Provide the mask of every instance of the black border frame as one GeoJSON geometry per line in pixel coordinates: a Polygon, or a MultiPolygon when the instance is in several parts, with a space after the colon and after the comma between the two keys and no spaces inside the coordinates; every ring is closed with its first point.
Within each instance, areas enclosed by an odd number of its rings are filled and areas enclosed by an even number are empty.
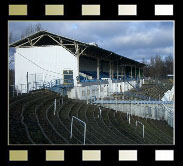
{"type": "MultiPolygon", "coordinates": [[[[1,76],[0,87],[1,88],[0,93],[0,124],[1,128],[0,141],[1,145],[0,154],[0,161],[6,165],[14,166],[15,165],[43,165],[65,165],[65,166],[74,164],[79,165],[104,165],[108,164],[115,165],[129,165],[133,164],[134,166],[139,165],[182,165],[179,163],[183,163],[182,155],[183,155],[182,143],[183,139],[183,132],[182,116],[183,114],[181,108],[177,106],[178,101],[178,97],[176,98],[175,113],[176,118],[175,125],[175,145],[112,145],[100,146],[96,145],[88,146],[75,146],[69,145],[65,146],[40,146],[22,146],[8,145],[7,138],[7,122],[8,100],[8,55],[8,20],[175,20],[175,55],[179,47],[176,42],[179,35],[177,31],[178,24],[176,11],[177,5],[175,0],[152,0],[115,0],[108,2],[105,0],[57,0],[44,0],[40,1],[28,0],[9,0],[2,6],[5,10],[1,10],[0,29],[0,67],[1,76]],[[19,150],[24,149],[29,151],[29,161],[25,162],[9,162],[9,150],[19,150]],[[50,149],[55,150],[65,150],[65,161],[61,162],[45,162],[45,151],[50,149]],[[8,4],[28,4],[28,16],[8,16],[8,4]],[[44,16],[44,4],[64,4],[64,16],[44,16]],[[81,16],[81,4],[101,4],[101,16],[81,16]],[[154,4],[174,4],[174,16],[154,16],[154,4]],[[138,150],[138,161],[127,162],[118,161],[118,150],[124,150],[127,149],[138,150]],[[101,161],[95,162],[82,162],[82,150],[87,149],[92,150],[97,149],[101,150],[101,161]],[[137,16],[118,16],[117,9],[119,4],[137,4],[137,16]],[[174,150],[174,161],[155,161],[155,150],[174,150]]],[[[178,58],[178,54],[176,58],[178,58]]]]}

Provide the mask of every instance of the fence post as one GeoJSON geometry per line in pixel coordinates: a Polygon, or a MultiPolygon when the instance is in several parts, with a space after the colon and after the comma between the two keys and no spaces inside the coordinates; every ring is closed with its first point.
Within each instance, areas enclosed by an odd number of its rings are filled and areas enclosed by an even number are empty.
{"type": "Polygon", "coordinates": [[[28,71],[27,73],[27,93],[29,93],[29,88],[28,75],[28,71]]]}
{"type": "Polygon", "coordinates": [[[130,100],[130,113],[132,116],[132,104],[130,100]]]}
{"type": "Polygon", "coordinates": [[[104,106],[104,101],[102,97],[102,106],[104,106]]]}
{"type": "Polygon", "coordinates": [[[116,112],[117,110],[117,94],[116,96],[116,112]]]}
{"type": "Polygon", "coordinates": [[[87,103],[88,105],[88,94],[87,96],[88,91],[88,87],[86,85],[86,91],[87,103]]]}
{"type": "Polygon", "coordinates": [[[18,86],[16,86],[17,88],[16,93],[17,91],[17,97],[18,95],[18,86]]]}
{"type": "Polygon", "coordinates": [[[84,145],[85,145],[86,133],[86,122],[84,125],[84,145]]]}
{"type": "Polygon", "coordinates": [[[35,88],[37,91],[37,87],[36,76],[36,72],[35,74],[35,88]]]}
{"type": "Polygon", "coordinates": [[[72,128],[73,122],[73,118],[72,116],[71,125],[71,132],[70,139],[72,139],[72,128]]]}
{"type": "Polygon", "coordinates": [[[54,114],[55,116],[56,108],[56,98],[54,101],[54,114]]]}
{"type": "Polygon", "coordinates": [[[13,98],[14,96],[14,84],[13,86],[13,98]]]}
{"type": "Polygon", "coordinates": [[[99,105],[100,117],[101,120],[101,115],[102,111],[99,105]]]}
{"type": "Polygon", "coordinates": [[[21,85],[21,96],[22,94],[22,83],[21,85]]]}

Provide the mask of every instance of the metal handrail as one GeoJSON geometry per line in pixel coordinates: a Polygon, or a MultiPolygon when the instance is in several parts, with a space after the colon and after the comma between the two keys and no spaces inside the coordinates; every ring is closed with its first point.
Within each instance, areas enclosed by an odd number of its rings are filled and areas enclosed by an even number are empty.
{"type": "Polygon", "coordinates": [[[84,144],[85,146],[86,136],[86,123],[78,118],[74,116],[72,116],[71,125],[71,131],[70,140],[72,137],[72,129],[73,123],[73,119],[75,119],[84,124],[84,144]]]}
{"type": "Polygon", "coordinates": [[[136,128],[138,123],[142,125],[143,129],[143,139],[144,137],[144,124],[141,122],[137,120],[136,121],[136,128]]]}

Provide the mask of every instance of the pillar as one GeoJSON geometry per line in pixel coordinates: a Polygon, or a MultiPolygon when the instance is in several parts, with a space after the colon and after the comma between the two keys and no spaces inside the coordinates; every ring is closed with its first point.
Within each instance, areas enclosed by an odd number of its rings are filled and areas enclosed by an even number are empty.
{"type": "Polygon", "coordinates": [[[131,78],[133,78],[132,71],[132,65],[131,68],[131,78]]]}
{"type": "Polygon", "coordinates": [[[100,78],[100,60],[101,59],[97,58],[97,80],[101,79],[100,78]]]}
{"type": "MultiPolygon", "coordinates": [[[[79,66],[79,59],[80,57],[78,43],[76,46],[76,51],[77,65],[77,76],[79,79],[79,69],[80,71],[79,66]]],[[[78,80],[74,79],[75,84],[74,87],[76,85],[77,81],[78,80]]]]}
{"type": "Polygon", "coordinates": [[[112,80],[114,77],[114,69],[113,71],[114,67],[114,64],[112,62],[112,80]]]}
{"type": "Polygon", "coordinates": [[[127,78],[126,71],[126,66],[125,64],[124,71],[124,78],[126,79],[127,78]]]}
{"type": "Polygon", "coordinates": [[[135,80],[136,78],[136,65],[135,67],[135,80]]]}
{"type": "Polygon", "coordinates": [[[111,60],[109,63],[109,78],[111,78],[111,70],[112,66],[111,65],[111,60]]]}
{"type": "Polygon", "coordinates": [[[79,77],[79,60],[80,56],[78,54],[77,57],[77,67],[78,71],[77,72],[79,77]]]}
{"type": "Polygon", "coordinates": [[[118,67],[118,62],[117,65],[117,80],[119,78],[118,67]]]}
{"type": "Polygon", "coordinates": [[[122,66],[121,77],[123,80],[124,76],[124,66],[122,66]]]}
{"type": "Polygon", "coordinates": [[[144,66],[142,69],[142,76],[144,79],[144,66]]]}

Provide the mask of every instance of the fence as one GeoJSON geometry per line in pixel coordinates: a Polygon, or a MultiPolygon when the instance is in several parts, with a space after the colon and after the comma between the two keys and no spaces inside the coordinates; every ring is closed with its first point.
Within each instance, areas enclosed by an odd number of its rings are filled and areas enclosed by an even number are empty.
{"type": "Polygon", "coordinates": [[[129,101],[107,100],[96,100],[98,101],[94,101],[93,104],[97,104],[103,107],[108,108],[126,113],[131,113],[129,114],[149,119],[162,120],[167,122],[171,127],[174,127],[174,109],[170,106],[174,105],[172,101],[129,101]]]}
{"type": "Polygon", "coordinates": [[[26,82],[25,80],[21,82],[17,83],[17,85],[10,85],[9,88],[9,95],[13,97],[17,96],[24,93],[28,93],[31,91],[41,89],[49,89],[57,92],[63,94],[61,95],[66,95],[66,93],[67,89],[72,87],[74,86],[74,82],[73,78],[68,77],[67,78],[65,74],[61,74],[60,78],[55,78],[51,79],[51,81],[45,81],[48,80],[47,78],[48,76],[50,80],[50,78],[52,76],[46,74],[40,73],[31,74],[27,73],[26,78],[26,82]]]}
{"type": "Polygon", "coordinates": [[[124,82],[121,80],[109,80],[105,82],[104,81],[100,81],[88,83],[82,83],[77,85],[79,86],[76,86],[71,90],[68,92],[68,97],[73,99],[88,100],[94,96],[97,98],[102,98],[111,97],[112,94],[117,93],[124,93],[124,92],[129,90],[135,87],[139,84],[141,85],[138,85],[139,88],[142,84],[143,80],[140,80],[139,83],[136,82],[138,81],[132,80],[130,83],[130,85],[128,81],[124,82]]]}

